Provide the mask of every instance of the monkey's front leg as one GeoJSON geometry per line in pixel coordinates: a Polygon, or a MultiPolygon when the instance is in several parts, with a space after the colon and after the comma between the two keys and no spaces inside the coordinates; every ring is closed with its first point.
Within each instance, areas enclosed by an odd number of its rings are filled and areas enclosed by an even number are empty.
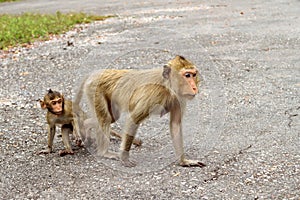
{"type": "Polygon", "coordinates": [[[183,145],[182,127],[181,120],[181,114],[177,111],[179,110],[174,110],[176,111],[172,111],[170,115],[171,116],[170,125],[170,130],[173,144],[175,149],[176,157],[179,158],[179,165],[185,167],[202,167],[207,166],[201,162],[197,160],[189,160],[185,158],[184,150],[183,145]]]}
{"type": "Polygon", "coordinates": [[[190,160],[185,158],[185,156],[183,148],[183,144],[182,133],[180,132],[173,135],[172,133],[172,135],[173,143],[175,148],[176,154],[176,155],[179,159],[179,165],[185,167],[202,167],[206,166],[205,164],[197,160],[190,160]]]}
{"type": "Polygon", "coordinates": [[[197,160],[190,160],[185,158],[185,155],[183,150],[182,139],[180,135],[174,135],[173,137],[174,147],[175,145],[176,156],[179,157],[179,165],[185,167],[202,167],[206,166],[205,164],[197,160]]]}
{"type": "Polygon", "coordinates": [[[48,145],[46,150],[39,151],[37,154],[47,154],[52,153],[53,140],[55,135],[56,129],[55,124],[54,126],[49,124],[48,127],[48,145]]]}

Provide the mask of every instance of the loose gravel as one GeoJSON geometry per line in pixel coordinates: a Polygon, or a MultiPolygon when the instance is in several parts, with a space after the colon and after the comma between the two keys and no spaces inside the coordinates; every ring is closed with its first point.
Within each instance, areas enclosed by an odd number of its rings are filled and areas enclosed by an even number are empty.
{"type": "MultiPolygon", "coordinates": [[[[134,0],[126,7],[120,7],[121,2],[104,3],[103,7],[117,12],[118,16],[106,20],[85,25],[79,25],[73,30],[44,42],[37,42],[26,48],[16,48],[0,53],[0,163],[0,199],[296,199],[300,199],[300,100],[300,62],[299,58],[300,40],[299,1],[283,1],[277,0],[270,2],[253,1],[244,3],[226,2],[169,2],[159,1],[143,4],[134,0]],[[48,155],[35,155],[37,151],[45,148],[47,139],[45,113],[40,109],[37,101],[50,88],[63,92],[67,98],[72,99],[81,79],[86,75],[104,68],[139,68],[160,67],[170,58],[177,54],[183,55],[198,65],[201,75],[201,91],[196,99],[188,106],[184,127],[186,137],[185,141],[188,157],[201,159],[208,166],[204,168],[183,168],[176,165],[168,131],[168,118],[153,117],[142,125],[138,133],[144,142],[141,148],[133,148],[132,156],[140,164],[135,168],[126,169],[120,166],[118,161],[100,159],[84,148],[76,149],[73,156],[58,157],[58,152],[62,147],[61,137],[56,137],[54,145],[55,153],[48,155]]],[[[112,139],[112,148],[118,150],[119,141],[112,139]]],[[[15,3],[17,9],[21,4],[28,9],[26,2],[15,3]]],[[[119,131],[123,120],[113,127],[119,131]]],[[[100,8],[95,6],[92,12],[101,12],[100,8]]],[[[93,7],[91,2],[86,8],[93,7]]]]}

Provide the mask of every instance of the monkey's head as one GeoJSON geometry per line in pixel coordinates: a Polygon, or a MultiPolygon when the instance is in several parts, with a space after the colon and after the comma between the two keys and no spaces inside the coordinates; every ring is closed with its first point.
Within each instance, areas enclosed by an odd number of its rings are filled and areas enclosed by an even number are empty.
{"type": "Polygon", "coordinates": [[[63,95],[56,91],[51,91],[53,90],[49,89],[47,94],[44,96],[44,100],[39,100],[40,104],[42,109],[46,109],[53,114],[57,115],[61,115],[63,113],[64,107],[64,99],[63,95]]]}
{"type": "Polygon", "coordinates": [[[184,97],[188,99],[193,99],[198,92],[198,86],[200,78],[199,77],[199,73],[195,65],[183,57],[177,55],[174,59],[170,60],[167,65],[164,66],[163,73],[163,77],[169,81],[171,86],[171,88],[176,94],[184,97]]]}

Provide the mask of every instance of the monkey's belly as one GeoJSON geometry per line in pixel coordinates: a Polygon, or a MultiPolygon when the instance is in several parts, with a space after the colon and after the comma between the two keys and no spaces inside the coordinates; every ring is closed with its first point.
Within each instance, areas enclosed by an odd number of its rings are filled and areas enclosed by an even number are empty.
{"type": "Polygon", "coordinates": [[[73,119],[71,118],[72,119],[68,118],[65,118],[61,119],[57,119],[55,120],[55,124],[63,125],[64,124],[69,124],[73,123],[73,119]]]}

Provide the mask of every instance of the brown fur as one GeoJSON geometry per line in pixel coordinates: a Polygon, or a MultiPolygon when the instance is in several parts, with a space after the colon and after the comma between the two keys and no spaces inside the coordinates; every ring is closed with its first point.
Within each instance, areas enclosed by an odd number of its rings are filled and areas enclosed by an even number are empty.
{"type": "MultiPolygon", "coordinates": [[[[88,134],[87,129],[93,127],[93,121],[89,120],[86,115],[80,107],[78,103],[73,103],[72,101],[64,99],[63,95],[58,92],[50,90],[45,96],[44,100],[40,100],[40,102],[42,109],[47,109],[46,119],[48,124],[48,145],[46,150],[43,150],[37,153],[40,154],[44,154],[51,153],[52,151],[54,137],[55,135],[56,125],[62,125],[61,130],[63,143],[65,148],[64,150],[59,151],[59,155],[63,156],[67,154],[74,154],[70,142],[69,138],[69,134],[75,135],[76,145],[82,147],[82,138],[85,144],[92,143],[91,135],[88,134]],[[51,102],[51,101],[60,99],[62,103],[60,106],[62,112],[58,114],[55,113],[54,107],[51,102]]],[[[111,130],[111,135],[116,137],[121,138],[121,135],[115,131],[111,130]]],[[[132,142],[139,147],[142,143],[141,140],[136,139],[132,142]]],[[[57,103],[56,108],[60,107],[57,103]]]]}
{"type": "Polygon", "coordinates": [[[50,89],[46,95],[45,94],[44,100],[40,100],[40,102],[42,109],[47,109],[46,119],[48,124],[48,143],[47,150],[40,151],[38,154],[47,153],[52,153],[53,140],[55,135],[56,125],[62,125],[61,130],[63,142],[65,149],[58,152],[62,156],[68,154],[74,154],[69,139],[69,134],[72,133],[74,134],[76,140],[76,144],[81,147],[81,140],[79,136],[77,122],[75,118],[75,114],[73,112],[73,106],[72,102],[68,100],[64,100],[63,95],[58,92],[54,91],[50,89]],[[51,102],[57,100],[60,102],[53,105],[51,102]],[[57,114],[57,109],[59,109],[59,114],[57,114]]]}
{"type": "Polygon", "coordinates": [[[170,66],[178,72],[182,69],[192,69],[196,68],[194,64],[187,60],[182,56],[176,56],[176,57],[168,62],[169,67],[170,66]]]}
{"type": "Polygon", "coordinates": [[[168,62],[163,68],[144,70],[124,70],[108,69],[93,75],[84,81],[78,94],[77,102],[80,102],[83,90],[87,95],[90,106],[95,113],[101,129],[97,135],[98,149],[98,153],[104,157],[115,158],[120,158],[125,166],[134,166],[135,164],[129,160],[129,152],[131,144],[140,123],[152,113],[156,113],[163,115],[170,112],[170,126],[172,138],[174,144],[176,155],[182,166],[205,166],[198,161],[188,160],[184,157],[181,120],[186,104],[186,100],[191,99],[195,96],[198,91],[197,85],[199,81],[199,75],[197,70],[193,63],[192,63],[181,56],[177,56],[168,62]],[[128,112],[129,114],[124,131],[127,136],[122,138],[121,149],[120,155],[108,151],[109,141],[110,124],[119,118],[121,112],[128,112]]]}

